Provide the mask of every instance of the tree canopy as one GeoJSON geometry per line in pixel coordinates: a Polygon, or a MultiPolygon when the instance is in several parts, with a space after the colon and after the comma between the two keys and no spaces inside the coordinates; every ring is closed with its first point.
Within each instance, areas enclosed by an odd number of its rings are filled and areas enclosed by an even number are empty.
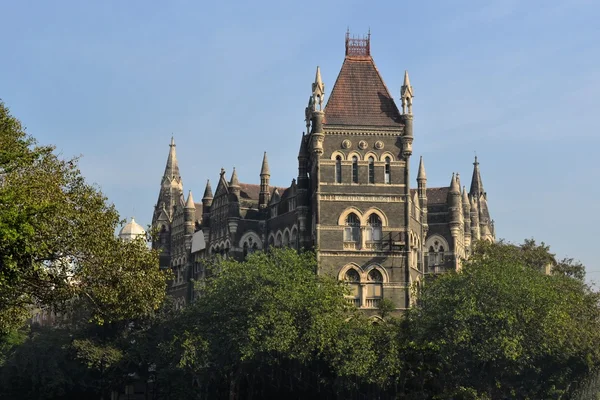
{"type": "Polygon", "coordinates": [[[61,159],[52,146],[38,145],[34,138],[26,133],[20,122],[10,114],[4,104],[0,102],[0,333],[19,325],[35,306],[64,306],[66,301],[78,297],[87,302],[92,318],[99,322],[128,318],[156,309],[164,299],[166,279],[165,273],[159,270],[157,254],[148,249],[144,239],[126,243],[114,236],[120,221],[116,210],[97,187],[86,182],[78,168],[78,158],[61,159]]]}

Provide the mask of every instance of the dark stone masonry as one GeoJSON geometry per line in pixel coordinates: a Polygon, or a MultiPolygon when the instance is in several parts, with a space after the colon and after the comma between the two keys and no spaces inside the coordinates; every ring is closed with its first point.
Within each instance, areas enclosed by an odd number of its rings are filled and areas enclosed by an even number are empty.
{"type": "Polygon", "coordinates": [[[370,54],[370,37],[357,39],[346,34],[346,58],[324,108],[325,89],[318,67],[306,113],[306,134],[299,140],[298,175],[287,188],[271,186],[269,164],[265,153],[257,184],[239,183],[235,168],[228,180],[223,169],[213,191],[208,180],[201,203],[194,202],[191,191],[185,200],[173,139],[152,222],[160,233],[153,247],[161,250],[160,263],[163,268],[171,267],[176,272],[169,291],[180,307],[197,297],[192,280],[201,280],[204,275],[203,260],[216,254],[242,259],[250,252],[284,246],[300,249],[315,249],[319,262],[319,273],[330,274],[351,284],[354,293],[347,300],[374,314],[382,298],[391,299],[398,310],[408,308],[423,276],[460,268],[460,260],[469,256],[472,243],[477,240],[495,240],[495,234],[476,157],[469,191],[461,187],[459,174],[453,174],[448,187],[428,188],[423,158],[418,162],[417,188],[411,188],[409,177],[413,138],[412,89],[407,71],[404,76],[399,109],[384,83],[370,54]]]}

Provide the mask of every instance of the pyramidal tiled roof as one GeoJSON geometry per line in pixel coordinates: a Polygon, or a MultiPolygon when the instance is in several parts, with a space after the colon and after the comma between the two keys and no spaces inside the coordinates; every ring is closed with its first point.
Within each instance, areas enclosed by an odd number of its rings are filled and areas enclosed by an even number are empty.
{"type": "Polygon", "coordinates": [[[398,108],[383,81],[371,56],[367,55],[346,55],[345,59],[325,108],[325,123],[331,125],[381,126],[394,127],[402,125],[398,108]]]}

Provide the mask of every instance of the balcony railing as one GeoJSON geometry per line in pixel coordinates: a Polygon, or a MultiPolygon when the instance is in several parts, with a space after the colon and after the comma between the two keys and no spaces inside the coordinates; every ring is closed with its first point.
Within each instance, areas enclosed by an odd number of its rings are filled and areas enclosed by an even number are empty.
{"type": "Polygon", "coordinates": [[[346,298],[346,300],[350,305],[354,305],[355,307],[360,308],[361,304],[360,298],[346,298]]]}
{"type": "Polygon", "coordinates": [[[366,301],[365,308],[379,308],[380,302],[381,302],[381,298],[367,298],[366,301]]]}

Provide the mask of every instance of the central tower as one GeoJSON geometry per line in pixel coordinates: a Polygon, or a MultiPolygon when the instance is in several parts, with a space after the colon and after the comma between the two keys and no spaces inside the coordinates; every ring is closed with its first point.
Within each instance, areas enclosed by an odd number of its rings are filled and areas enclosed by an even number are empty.
{"type": "Polygon", "coordinates": [[[302,164],[298,171],[304,171],[305,176],[299,176],[298,182],[308,177],[307,194],[311,237],[319,259],[320,271],[350,282],[354,290],[351,301],[363,308],[377,308],[383,298],[390,299],[397,308],[407,308],[410,303],[410,283],[419,279],[422,270],[421,249],[423,238],[422,214],[418,198],[411,199],[409,183],[409,166],[413,143],[412,106],[413,90],[406,72],[400,94],[403,109],[401,113],[379,73],[371,55],[370,36],[356,38],[347,33],[345,40],[345,59],[326,105],[322,108],[325,92],[318,66],[306,112],[308,136],[303,138],[299,159],[302,164]]]}

